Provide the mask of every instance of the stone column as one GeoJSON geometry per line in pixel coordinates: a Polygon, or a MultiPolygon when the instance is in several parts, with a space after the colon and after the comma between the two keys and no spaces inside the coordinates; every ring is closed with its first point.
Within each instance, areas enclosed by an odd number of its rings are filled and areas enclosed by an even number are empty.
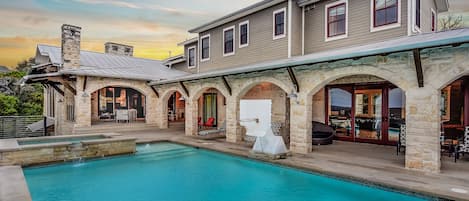
{"type": "Polygon", "coordinates": [[[306,154],[312,151],[312,137],[311,133],[312,125],[312,97],[306,98],[309,97],[305,94],[298,94],[298,98],[291,98],[290,105],[291,109],[290,124],[290,151],[294,153],[306,154]]]}
{"type": "Polygon", "coordinates": [[[238,98],[232,97],[226,97],[226,140],[229,142],[235,143],[242,142],[243,138],[241,131],[241,127],[239,123],[240,107],[240,102],[238,98]]]}
{"type": "Polygon", "coordinates": [[[439,141],[440,131],[440,91],[427,86],[424,88],[417,88],[406,90],[406,161],[405,159],[406,168],[410,169],[436,173],[440,172],[440,149],[441,149],[439,141]]]}
{"type": "Polygon", "coordinates": [[[146,124],[157,125],[158,125],[161,111],[159,107],[158,109],[158,99],[154,93],[150,92],[150,94],[147,94],[145,102],[146,108],[145,107],[146,112],[145,121],[146,119],[146,124]]]}
{"type": "Polygon", "coordinates": [[[194,136],[198,135],[198,102],[199,101],[190,99],[191,100],[186,100],[185,111],[185,132],[186,136],[194,136]]]}
{"type": "MultiPolygon", "coordinates": [[[[89,92],[80,90],[80,87],[75,87],[76,90],[77,88],[77,93],[74,98],[75,114],[75,126],[73,127],[91,127],[91,95],[89,92]]],[[[78,77],[77,78],[76,84],[75,86],[83,86],[84,78],[85,77],[80,76],[78,77]]]]}
{"type": "Polygon", "coordinates": [[[163,97],[159,96],[161,97],[157,99],[157,111],[156,109],[157,117],[158,127],[161,129],[167,129],[168,127],[168,116],[167,101],[164,101],[163,97]]]}

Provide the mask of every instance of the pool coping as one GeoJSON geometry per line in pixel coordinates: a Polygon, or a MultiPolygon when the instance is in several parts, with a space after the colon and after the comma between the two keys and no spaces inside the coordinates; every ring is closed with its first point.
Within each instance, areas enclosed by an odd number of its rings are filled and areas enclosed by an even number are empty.
{"type": "Polygon", "coordinates": [[[74,137],[78,138],[82,138],[100,136],[106,137],[102,139],[84,140],[80,140],[80,143],[87,144],[92,144],[110,142],[115,142],[127,140],[137,140],[137,138],[125,136],[120,134],[114,133],[99,133],[95,134],[73,135],[50,136],[40,137],[35,137],[12,139],[4,139],[0,140],[0,152],[9,152],[36,148],[51,147],[66,146],[74,143],[68,142],[57,142],[34,144],[25,145],[21,145],[17,142],[21,141],[25,142],[30,141],[44,140],[51,139],[61,139],[74,138],[74,137]]]}
{"type": "MultiPolygon", "coordinates": [[[[242,151],[237,152],[233,150],[231,151],[219,149],[210,146],[211,143],[206,144],[197,142],[197,141],[192,142],[182,141],[171,139],[165,139],[163,140],[155,140],[141,141],[136,143],[139,144],[158,143],[165,142],[174,143],[213,151],[257,161],[264,162],[275,165],[297,169],[306,172],[314,174],[320,174],[326,176],[358,183],[370,186],[389,189],[393,191],[406,193],[407,194],[420,196],[429,197],[441,200],[454,200],[469,201],[469,197],[467,198],[463,198],[452,195],[442,193],[438,193],[433,191],[427,191],[420,188],[415,188],[403,186],[396,185],[389,182],[385,182],[377,180],[372,180],[343,173],[339,173],[331,171],[321,168],[313,168],[283,160],[273,160],[265,158],[258,158],[250,157],[250,153],[242,151]]],[[[413,171],[415,174],[419,174],[424,175],[424,173],[413,171]]]]}
{"type": "Polygon", "coordinates": [[[0,166],[0,178],[8,182],[0,182],[0,200],[5,201],[33,201],[27,185],[22,168],[23,167],[17,166],[0,166]]]}

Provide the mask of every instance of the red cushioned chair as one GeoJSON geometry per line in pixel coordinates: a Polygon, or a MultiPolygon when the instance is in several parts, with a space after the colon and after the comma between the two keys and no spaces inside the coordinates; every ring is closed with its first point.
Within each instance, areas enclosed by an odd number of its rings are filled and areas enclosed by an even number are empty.
{"type": "Polygon", "coordinates": [[[209,128],[214,126],[214,124],[215,118],[211,117],[207,120],[207,122],[202,125],[205,127],[209,127],[209,128]]]}

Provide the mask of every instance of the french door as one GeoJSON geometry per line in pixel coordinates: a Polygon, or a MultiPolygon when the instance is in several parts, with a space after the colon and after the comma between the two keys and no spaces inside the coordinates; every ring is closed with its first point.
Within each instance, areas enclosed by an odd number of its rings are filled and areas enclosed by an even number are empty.
{"type": "Polygon", "coordinates": [[[328,86],[326,89],[326,123],[334,128],[336,132],[336,138],[340,140],[394,145],[398,139],[398,135],[400,126],[405,120],[405,100],[404,93],[398,88],[390,84],[369,84],[365,85],[340,85],[328,86]]]}

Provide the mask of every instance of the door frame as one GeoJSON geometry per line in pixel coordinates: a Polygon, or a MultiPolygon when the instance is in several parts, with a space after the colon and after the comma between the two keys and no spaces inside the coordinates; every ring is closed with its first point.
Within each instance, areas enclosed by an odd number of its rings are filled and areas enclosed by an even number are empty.
{"type": "Polygon", "coordinates": [[[336,140],[347,141],[364,143],[368,143],[384,145],[396,145],[397,142],[389,141],[389,135],[388,131],[389,127],[389,90],[396,86],[388,82],[375,82],[373,83],[363,83],[343,84],[339,84],[329,85],[325,86],[325,121],[326,125],[329,125],[329,92],[330,88],[341,88],[350,92],[352,96],[351,121],[351,137],[334,136],[336,140]],[[380,140],[367,139],[357,138],[355,131],[355,116],[356,102],[355,91],[358,89],[381,89],[382,98],[381,125],[381,136],[382,136],[380,140]]]}

